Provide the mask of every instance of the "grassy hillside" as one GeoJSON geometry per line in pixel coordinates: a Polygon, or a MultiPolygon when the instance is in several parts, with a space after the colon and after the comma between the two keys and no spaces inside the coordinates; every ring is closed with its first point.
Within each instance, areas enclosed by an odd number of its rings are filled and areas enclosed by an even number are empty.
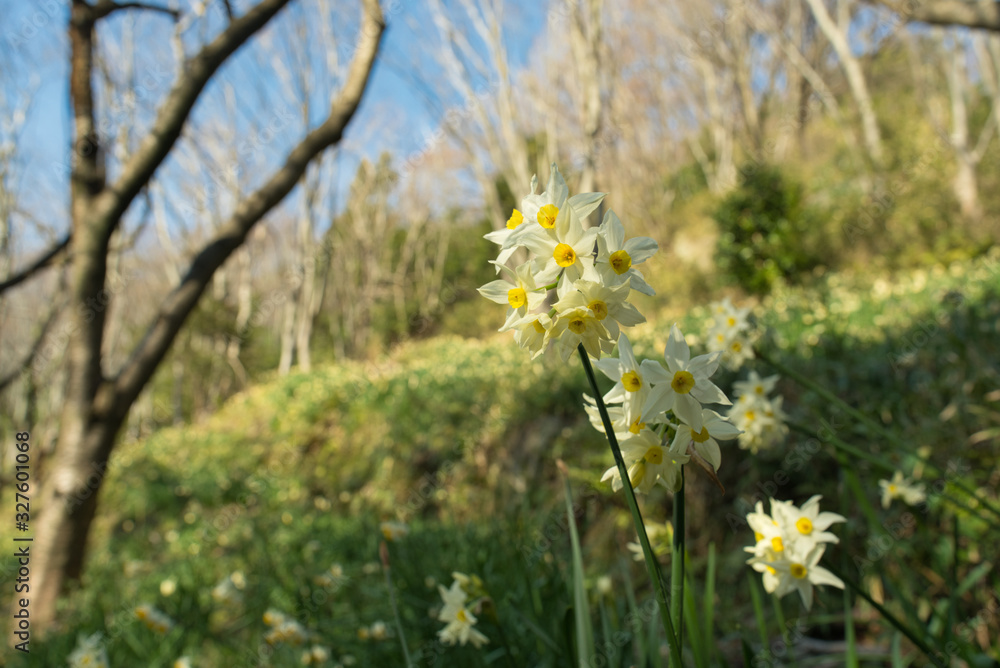
{"type": "MultiPolygon", "coordinates": [[[[645,580],[622,547],[634,538],[620,494],[613,497],[599,476],[612,462],[606,443],[586,422],[580,402],[586,383],[577,361],[530,360],[504,336],[481,340],[449,336],[403,345],[376,362],[340,364],[265,382],[231,399],[215,416],[198,425],[162,430],[145,440],[120,446],[105,485],[83,588],[69,598],[61,616],[64,631],[32,650],[33,665],[63,665],[81,633],[104,632],[112,665],[169,666],[183,654],[197,666],[300,665],[301,648],[267,644],[264,614],[271,607],[300,621],[341,665],[403,665],[378,552],[381,520],[406,521],[411,532],[389,546],[396,597],[411,653],[423,649],[419,666],[503,665],[506,645],[519,665],[570,666],[572,641],[565,504],[555,462],[561,458],[569,466],[589,577],[609,575],[614,583],[610,598],[593,591],[593,609],[607,632],[650,599],[646,590],[634,601],[624,595],[629,579],[645,580]],[[441,604],[435,584],[450,584],[452,570],[479,574],[495,603],[496,619],[483,610],[480,627],[491,640],[485,649],[443,648],[434,641],[441,624],[428,613],[441,604]],[[148,629],[135,618],[134,607],[151,603],[176,623],[164,636],[148,629]],[[236,572],[240,602],[227,606],[212,598],[213,586],[236,572]],[[389,625],[389,638],[380,637],[379,621],[389,625]]],[[[809,425],[832,424],[839,439],[908,464],[919,449],[950,473],[940,487],[949,494],[955,479],[968,482],[996,501],[1000,423],[1000,252],[976,260],[912,272],[896,280],[833,274],[810,289],[780,289],[756,306],[765,349],[899,434],[910,450],[891,446],[788,378],[778,384],[793,421],[809,425]]],[[[740,514],[789,464],[806,439],[793,431],[784,447],[755,456],[724,443],[721,475],[725,496],[703,477],[690,472],[687,496],[691,562],[699,578],[711,543],[718,555],[715,623],[722,657],[738,656],[740,640],[757,641],[741,548],[753,541],[748,531],[733,530],[726,517],[740,514]]],[[[958,578],[979,574],[958,597],[959,620],[972,618],[1000,589],[984,524],[971,513],[956,511],[941,498],[916,515],[877,562],[878,575],[899,589],[891,605],[907,600],[923,620],[949,596],[951,537],[935,533],[941,522],[954,527],[963,564],[958,578]]],[[[872,544],[904,511],[878,507],[878,471],[860,459],[849,462],[868,500],[862,501],[825,444],[771,494],[800,502],[818,492],[850,519],[834,558],[870,557],[872,544]]],[[[842,639],[840,593],[833,593],[808,617],[809,636],[842,639]]],[[[672,322],[663,317],[636,330],[636,354],[658,358],[672,322]]],[[[859,637],[874,648],[888,647],[870,606],[856,604],[859,637]]],[[[645,501],[644,512],[652,522],[669,519],[669,495],[656,493],[645,501]]],[[[692,343],[703,331],[708,312],[701,307],[681,322],[692,343]]],[[[643,635],[634,632],[619,648],[634,659],[643,635]]],[[[782,608],[789,619],[798,616],[798,602],[788,598],[782,608]]],[[[725,388],[739,376],[729,373],[719,383],[725,388]]],[[[937,481],[928,467],[923,470],[928,486],[937,481]]]]}

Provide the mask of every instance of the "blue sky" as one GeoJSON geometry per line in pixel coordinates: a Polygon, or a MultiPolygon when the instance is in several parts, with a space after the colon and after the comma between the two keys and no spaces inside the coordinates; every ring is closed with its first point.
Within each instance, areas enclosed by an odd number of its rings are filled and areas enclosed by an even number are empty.
{"type": "MultiPolygon", "coordinates": [[[[69,3],[65,0],[0,0],[0,82],[9,104],[30,91],[30,107],[21,138],[21,179],[19,193],[22,207],[61,232],[67,228],[68,182],[64,168],[70,142],[71,112],[68,98],[66,21],[69,3]]],[[[430,109],[418,87],[428,85],[440,73],[429,54],[428,41],[437,38],[424,1],[383,0],[388,26],[366,96],[347,133],[339,159],[338,184],[344,193],[361,158],[375,159],[385,150],[397,156],[397,167],[410,153],[421,150],[438,125],[440,109],[430,109]]],[[[261,32],[216,74],[217,81],[236,81],[239,114],[236,126],[249,128],[255,115],[270,104],[281,112],[281,101],[273,98],[277,80],[260,48],[261,32]]],[[[173,25],[171,18],[146,12],[131,12],[136,38],[136,73],[155,73],[146,104],[139,102],[139,133],[172,83],[172,63],[163,69],[173,25]]],[[[518,28],[507,32],[515,42],[507,44],[514,71],[526,63],[529,47],[545,24],[545,7],[527,2],[508,6],[505,12],[518,28]]],[[[344,57],[350,50],[359,12],[357,2],[339,0],[332,4],[344,57]]],[[[210,83],[203,102],[195,108],[192,119],[200,119],[216,111],[210,107],[221,99],[221,87],[210,83]]],[[[103,23],[106,43],[118,42],[123,30],[124,11],[103,23]]],[[[220,2],[211,2],[204,24],[212,37],[223,19],[220,2]]],[[[258,176],[264,176],[302,131],[290,131],[258,176]]],[[[326,106],[329,87],[320,85],[313,92],[317,118],[326,106]]],[[[29,248],[42,242],[30,229],[16,233],[29,248]]],[[[197,26],[187,32],[189,55],[199,34],[197,26]]],[[[297,11],[294,5],[278,16],[278,21],[290,19],[289,12],[297,11]]],[[[250,2],[234,2],[235,7],[245,8],[250,2]]]]}

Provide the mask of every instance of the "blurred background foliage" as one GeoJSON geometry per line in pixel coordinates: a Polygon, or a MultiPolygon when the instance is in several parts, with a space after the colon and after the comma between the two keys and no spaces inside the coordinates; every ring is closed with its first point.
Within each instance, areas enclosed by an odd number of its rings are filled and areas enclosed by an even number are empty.
{"type": "MultiPolygon", "coordinates": [[[[443,133],[418,151],[371,149],[391,119],[374,109],[348,149],[316,169],[216,278],[128,419],[104,487],[83,581],[64,603],[59,631],[32,652],[37,665],[62,665],[81,633],[105,632],[112,665],[169,666],[184,653],[198,666],[300,665],[300,649],[266,644],[262,614],[271,607],[293,616],[333,650],[332,665],[348,654],[365,666],[400,665],[377,548],[381,520],[405,520],[411,533],[389,546],[397,595],[409,648],[426,650],[423,666],[502,665],[501,627],[518,665],[574,666],[568,534],[557,460],[568,466],[599,637],[623,633],[617,666],[659,655],[655,618],[636,629],[625,621],[652,600],[640,568],[621,547],[634,537],[623,500],[598,481],[612,458],[582,412],[583,370],[545,358],[533,362],[496,331],[504,316],[475,290],[495,277],[496,247],[482,236],[503,225],[536,174],[544,189],[550,161],[558,161],[573,191],[588,180],[624,220],[628,236],[652,236],[662,251],[641,268],[658,296],[634,300],[649,321],[632,335],[637,355],[659,358],[672,322],[678,321],[696,351],[707,327],[707,302],[726,296],[753,308],[765,349],[897,434],[910,449],[894,448],[788,378],[777,386],[792,419],[893,459],[929,486],[965,482],[997,503],[1000,420],[1000,158],[997,36],[958,28],[907,28],[886,10],[851,2],[837,3],[869,92],[881,153],[864,139],[864,108],[842,70],[842,61],[803,2],[604,3],[601,31],[583,30],[602,53],[600,76],[584,70],[562,36],[574,28],[556,3],[529,40],[515,10],[495,26],[521,56],[488,64],[511,74],[519,102],[506,112],[498,88],[482,88],[483,114],[474,105],[476,76],[430,91],[444,76],[420,56],[450,43],[442,34],[388,47],[397,69],[403,51],[443,133]],[[480,615],[490,643],[484,652],[435,646],[437,583],[449,584],[452,571],[478,573],[495,602],[499,625],[480,615]],[[162,638],[135,622],[133,607],[152,602],[178,624],[162,638]],[[224,610],[211,589],[235,571],[246,577],[240,605],[224,610]],[[600,83],[598,131],[582,111],[589,75],[600,83]],[[358,632],[382,621],[391,637],[362,639],[358,632]],[[794,65],[781,46],[791,41],[810,69],[794,65]],[[950,473],[937,478],[918,463],[918,453],[950,473]],[[333,585],[318,579],[336,563],[345,575],[333,585]],[[596,587],[601,575],[613,581],[610,597],[596,587]]],[[[935,497],[925,509],[878,506],[878,472],[861,460],[842,468],[829,448],[807,452],[807,439],[794,431],[783,448],[753,456],[723,443],[722,494],[705,476],[688,475],[689,559],[701,578],[710,546],[716,551],[716,658],[741,666],[743,640],[760,650],[742,549],[753,537],[730,521],[769,495],[802,502],[814,493],[850,519],[828,556],[873,562],[860,579],[901,616],[968,641],[965,660],[1000,651],[1000,615],[984,616],[1000,599],[993,528],[935,497]],[[866,503],[848,483],[847,468],[862,480],[866,503]]],[[[173,197],[149,199],[174,225],[155,239],[144,221],[129,220],[114,266],[122,285],[109,310],[108,364],[119,364],[144,331],[160,296],[169,290],[218,215],[205,171],[230,157],[201,158],[198,169],[165,168],[173,197]]],[[[29,427],[44,467],[57,435],[65,345],[59,318],[38,344],[45,355],[0,391],[0,439],[29,427]]],[[[53,276],[3,296],[3,376],[21,360],[40,329],[38,305],[58,301],[60,282],[53,276]]],[[[808,620],[809,643],[794,644],[802,663],[842,665],[845,618],[838,594],[826,592],[808,620]]],[[[892,635],[868,603],[856,602],[852,614],[867,665],[887,665],[892,635]]],[[[0,279],[13,272],[16,253],[31,248],[26,204],[4,210],[0,279]]],[[[650,521],[669,520],[670,497],[656,492],[643,505],[650,521]]],[[[474,21],[450,3],[442,11],[453,37],[474,21]]],[[[0,169],[0,208],[17,199],[16,184],[0,169]]],[[[4,503],[9,508],[10,457],[3,458],[4,503]]],[[[799,617],[798,601],[777,604],[788,621],[799,617]]],[[[186,147],[213,136],[205,125],[193,130],[186,147]]],[[[0,150],[13,172],[28,160],[0,150]]],[[[719,383],[727,392],[740,376],[722,371],[719,383]]],[[[19,104],[5,85],[4,110],[19,104]]]]}

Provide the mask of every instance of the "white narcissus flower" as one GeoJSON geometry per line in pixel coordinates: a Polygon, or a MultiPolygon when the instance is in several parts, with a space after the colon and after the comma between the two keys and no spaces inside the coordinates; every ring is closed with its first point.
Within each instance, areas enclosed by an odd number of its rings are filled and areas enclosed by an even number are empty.
{"type": "MultiPolygon", "coordinates": [[[[626,416],[625,411],[623,406],[606,406],[609,418],[616,437],[619,441],[629,437],[629,432],[630,424],[626,416]]],[[[606,434],[606,432],[601,415],[594,398],[586,394],[584,396],[584,408],[593,427],[600,433],[606,434]]]]}
{"type": "Polygon", "coordinates": [[[775,389],[779,376],[773,375],[762,379],[756,371],[751,370],[746,381],[737,381],[733,382],[734,394],[738,397],[749,395],[764,399],[775,389]]]}
{"type": "Polygon", "coordinates": [[[723,354],[722,361],[727,367],[735,370],[741,367],[744,362],[754,358],[753,343],[751,336],[748,318],[751,311],[750,306],[741,309],[734,307],[728,297],[723,300],[709,305],[713,315],[712,323],[708,330],[707,337],[707,346],[710,352],[721,351],[723,354]]]}
{"type": "Polygon", "coordinates": [[[712,353],[691,358],[689,348],[678,326],[674,324],[667,342],[664,355],[670,380],[666,383],[660,383],[654,387],[643,413],[651,414],[672,409],[678,418],[700,433],[702,427],[701,409],[703,404],[716,404],[731,405],[730,401],[722,391],[708,379],[717,369],[721,353],[712,353]]]}
{"type": "Polygon", "coordinates": [[[584,304],[603,322],[608,330],[612,340],[618,340],[620,333],[619,326],[632,326],[645,322],[645,317],[631,304],[625,301],[629,295],[630,288],[627,284],[611,287],[607,287],[593,281],[579,280],[573,284],[580,301],[584,304]]]}
{"type": "Polygon", "coordinates": [[[565,362],[576,349],[578,344],[582,343],[588,354],[595,359],[600,359],[602,352],[610,352],[613,346],[608,331],[586,306],[577,306],[558,313],[556,319],[546,334],[546,344],[550,341],[555,341],[561,357],[565,362]]]}
{"type": "Polygon", "coordinates": [[[846,518],[836,513],[828,512],[820,512],[819,505],[821,495],[815,495],[799,508],[790,503],[781,504],[772,508],[772,512],[784,535],[794,541],[796,550],[807,552],[819,543],[839,543],[839,537],[825,530],[835,523],[846,522],[846,518]]]}
{"type": "Polygon", "coordinates": [[[713,317],[712,330],[742,331],[749,326],[748,318],[751,311],[751,307],[738,308],[733,305],[729,297],[727,297],[722,300],[712,304],[711,309],[713,313],[713,317]]]}
{"type": "Polygon", "coordinates": [[[791,553],[784,559],[775,562],[772,566],[777,572],[779,582],[774,594],[779,598],[792,591],[798,591],[804,606],[808,611],[811,607],[813,598],[813,585],[828,585],[843,589],[845,585],[841,579],[818,564],[825,550],[825,544],[817,544],[807,552],[801,551],[791,553]]]}
{"type": "Polygon", "coordinates": [[[103,636],[101,632],[97,632],[89,636],[80,635],[76,646],[68,658],[69,668],[108,668],[109,663],[103,641],[103,636]]]}
{"type": "Polygon", "coordinates": [[[447,644],[453,644],[457,642],[464,645],[470,642],[477,648],[489,642],[487,637],[472,627],[479,621],[466,606],[467,594],[463,588],[463,583],[456,577],[450,589],[445,589],[442,585],[438,585],[439,592],[442,598],[444,605],[438,615],[438,620],[446,622],[446,626],[437,633],[441,641],[447,644]]]}
{"type": "Polygon", "coordinates": [[[821,496],[811,497],[800,510],[790,502],[771,499],[771,515],[764,514],[762,502],[757,502],[755,511],[747,514],[747,520],[754,533],[755,545],[743,549],[753,555],[746,563],[763,574],[764,589],[780,598],[792,591],[798,591],[807,610],[812,606],[813,585],[829,585],[844,588],[843,582],[832,573],[818,565],[828,542],[837,542],[836,536],[822,531],[834,522],[846,521],[840,515],[818,511],[821,496]]]}
{"type": "Polygon", "coordinates": [[[520,210],[515,209],[508,221],[505,229],[495,231],[486,235],[487,239],[501,245],[501,251],[497,261],[502,264],[506,262],[516,249],[525,245],[523,241],[524,235],[537,234],[544,230],[553,230],[560,211],[570,208],[582,222],[604,200],[605,193],[583,193],[568,197],[568,187],[554,162],[551,167],[549,180],[545,193],[537,194],[538,180],[536,175],[532,177],[530,194],[523,199],[520,210]]]}
{"type": "Polygon", "coordinates": [[[641,390],[650,388],[650,379],[646,378],[635,356],[629,339],[624,333],[618,337],[618,358],[610,357],[595,361],[593,365],[615,383],[611,390],[603,396],[605,403],[616,403],[622,401],[627,394],[633,394],[641,390]]]}
{"type": "Polygon", "coordinates": [[[548,314],[543,313],[539,314],[528,313],[522,317],[517,316],[517,312],[512,312],[500,331],[515,330],[515,341],[518,346],[529,351],[533,359],[542,353],[548,342],[548,330],[552,325],[552,321],[548,314]]]}
{"type": "Polygon", "coordinates": [[[721,465],[721,453],[717,439],[730,440],[736,438],[741,431],[716,412],[706,409],[702,409],[701,417],[702,429],[697,431],[689,425],[683,424],[678,427],[674,440],[671,445],[672,450],[685,452],[689,443],[700,456],[710,463],[717,472],[721,465]]]}
{"type": "Polygon", "coordinates": [[[518,235],[517,241],[537,256],[540,266],[535,275],[535,280],[543,284],[548,284],[558,278],[571,284],[582,278],[597,280],[597,276],[594,270],[593,257],[597,228],[584,229],[572,206],[560,210],[553,229],[547,229],[540,227],[530,229],[522,235],[518,235]]]}
{"type": "Polygon", "coordinates": [[[143,604],[136,607],[134,611],[137,618],[144,623],[147,628],[161,634],[166,634],[174,625],[173,620],[164,613],[160,611],[150,604],[143,604]]]}
{"type": "Polygon", "coordinates": [[[782,441],[787,433],[786,416],[782,409],[783,397],[767,398],[754,393],[741,395],[728,412],[728,419],[743,431],[739,440],[739,448],[749,450],[754,454],[763,449],[769,449],[782,441]]]}
{"type": "MultiPolygon", "coordinates": [[[[773,517],[763,511],[763,501],[757,501],[754,511],[748,514],[746,518],[749,526],[754,533],[755,546],[744,549],[748,551],[756,554],[757,546],[763,545],[761,541],[767,540],[776,535],[780,535],[780,527],[773,517]]],[[[772,498],[772,506],[774,501],[772,498]]]]}
{"type": "Polygon", "coordinates": [[[408,526],[404,523],[396,521],[385,521],[380,524],[380,530],[385,540],[391,542],[396,541],[408,534],[409,530],[408,526]]]}
{"type": "MultiPolygon", "coordinates": [[[[649,493],[657,482],[672,492],[676,492],[680,488],[681,480],[680,474],[682,466],[688,462],[690,458],[686,453],[675,452],[663,445],[659,436],[651,429],[642,429],[640,433],[627,439],[620,444],[622,455],[627,467],[630,481],[636,492],[649,493]]],[[[601,481],[612,480],[612,490],[619,491],[623,486],[617,465],[606,470],[601,481]]]]}
{"type": "Polygon", "coordinates": [[[509,239],[516,229],[520,227],[525,221],[524,217],[521,211],[514,209],[511,215],[508,219],[505,228],[488,233],[483,237],[488,240],[501,246],[500,254],[495,262],[497,274],[518,247],[508,247],[507,244],[509,239]]]}
{"type": "Polygon", "coordinates": [[[893,499],[901,499],[909,505],[916,505],[922,503],[926,498],[923,484],[916,484],[904,477],[902,471],[895,471],[891,480],[880,480],[879,485],[882,492],[881,501],[883,508],[888,509],[893,499]]]}
{"type": "Polygon", "coordinates": [[[616,214],[609,209],[600,227],[597,239],[598,251],[595,267],[605,285],[616,285],[629,282],[631,288],[652,297],[655,293],[635,266],[645,261],[657,252],[658,244],[649,237],[636,237],[626,241],[624,227],[616,214]]]}
{"type": "Polygon", "coordinates": [[[478,292],[484,297],[495,303],[509,306],[508,319],[514,312],[521,318],[527,313],[536,309],[545,301],[546,295],[545,290],[538,290],[532,270],[532,262],[525,262],[512,271],[506,266],[499,267],[508,274],[510,280],[496,280],[478,288],[478,292]]]}

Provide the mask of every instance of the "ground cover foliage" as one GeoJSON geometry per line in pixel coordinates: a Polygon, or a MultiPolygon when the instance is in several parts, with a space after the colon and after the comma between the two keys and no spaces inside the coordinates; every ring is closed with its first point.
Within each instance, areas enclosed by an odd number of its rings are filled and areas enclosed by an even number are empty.
{"type": "MultiPolygon", "coordinates": [[[[579,408],[586,382],[581,369],[549,360],[532,362],[508,340],[446,336],[405,344],[378,361],[335,364],[262,383],[236,396],[209,420],[123,445],[112,467],[83,584],[63,605],[61,631],[32,650],[33,665],[63,665],[82,635],[102,632],[111,665],[170,666],[183,655],[195,666],[303,665],[303,651],[316,644],[329,649],[329,665],[404,665],[378,548],[383,520],[403,521],[410,531],[387,544],[402,629],[416,666],[575,666],[570,536],[557,460],[566,462],[586,571],[600,665],[664,665],[651,591],[642,588],[641,568],[621,546],[635,538],[623,500],[598,479],[610,462],[605,445],[579,408]],[[442,646],[437,640],[438,583],[448,585],[453,571],[479,575],[491,600],[477,626],[491,641],[482,649],[442,646]],[[268,609],[292,617],[311,634],[304,646],[266,642],[268,609]],[[135,607],[150,603],[174,622],[164,635],[137,620],[135,607]],[[242,585],[229,601],[212,594],[227,579],[242,585]]],[[[824,591],[808,617],[792,597],[770,606],[762,628],[755,619],[756,585],[742,549],[754,540],[742,519],[755,502],[771,496],[800,502],[823,493],[825,506],[849,518],[828,558],[895,614],[922,629],[971,665],[987,665],[1000,649],[1000,577],[994,569],[996,532],[977,511],[948,503],[960,481],[997,504],[1000,415],[1000,253],[974,259],[880,278],[834,273],[804,288],[778,285],[755,308],[764,350],[895,432],[906,448],[891,443],[788,377],[777,386],[792,421],[819,433],[818,446],[794,429],[785,444],[754,456],[724,443],[723,494],[706,478],[689,473],[686,493],[693,625],[711,644],[693,642],[713,665],[807,665],[845,662],[845,607],[839,590],[824,591]],[[914,471],[928,489],[927,504],[880,506],[878,480],[889,476],[865,460],[835,454],[834,437],[914,471]],[[714,573],[714,594],[705,591],[707,571],[714,573]],[[943,473],[919,463],[923,454],[943,473]]],[[[849,604],[861,665],[923,665],[925,659],[863,600],[849,604]]],[[[636,354],[658,357],[673,321],[662,315],[633,330],[636,354]]],[[[642,504],[648,522],[669,520],[669,496],[653,493],[642,504]]],[[[708,311],[696,309],[680,324],[685,332],[704,333],[708,311]]],[[[767,375],[772,370],[757,359],[750,366],[767,375]]],[[[719,380],[727,388],[737,375],[719,380]]]]}

